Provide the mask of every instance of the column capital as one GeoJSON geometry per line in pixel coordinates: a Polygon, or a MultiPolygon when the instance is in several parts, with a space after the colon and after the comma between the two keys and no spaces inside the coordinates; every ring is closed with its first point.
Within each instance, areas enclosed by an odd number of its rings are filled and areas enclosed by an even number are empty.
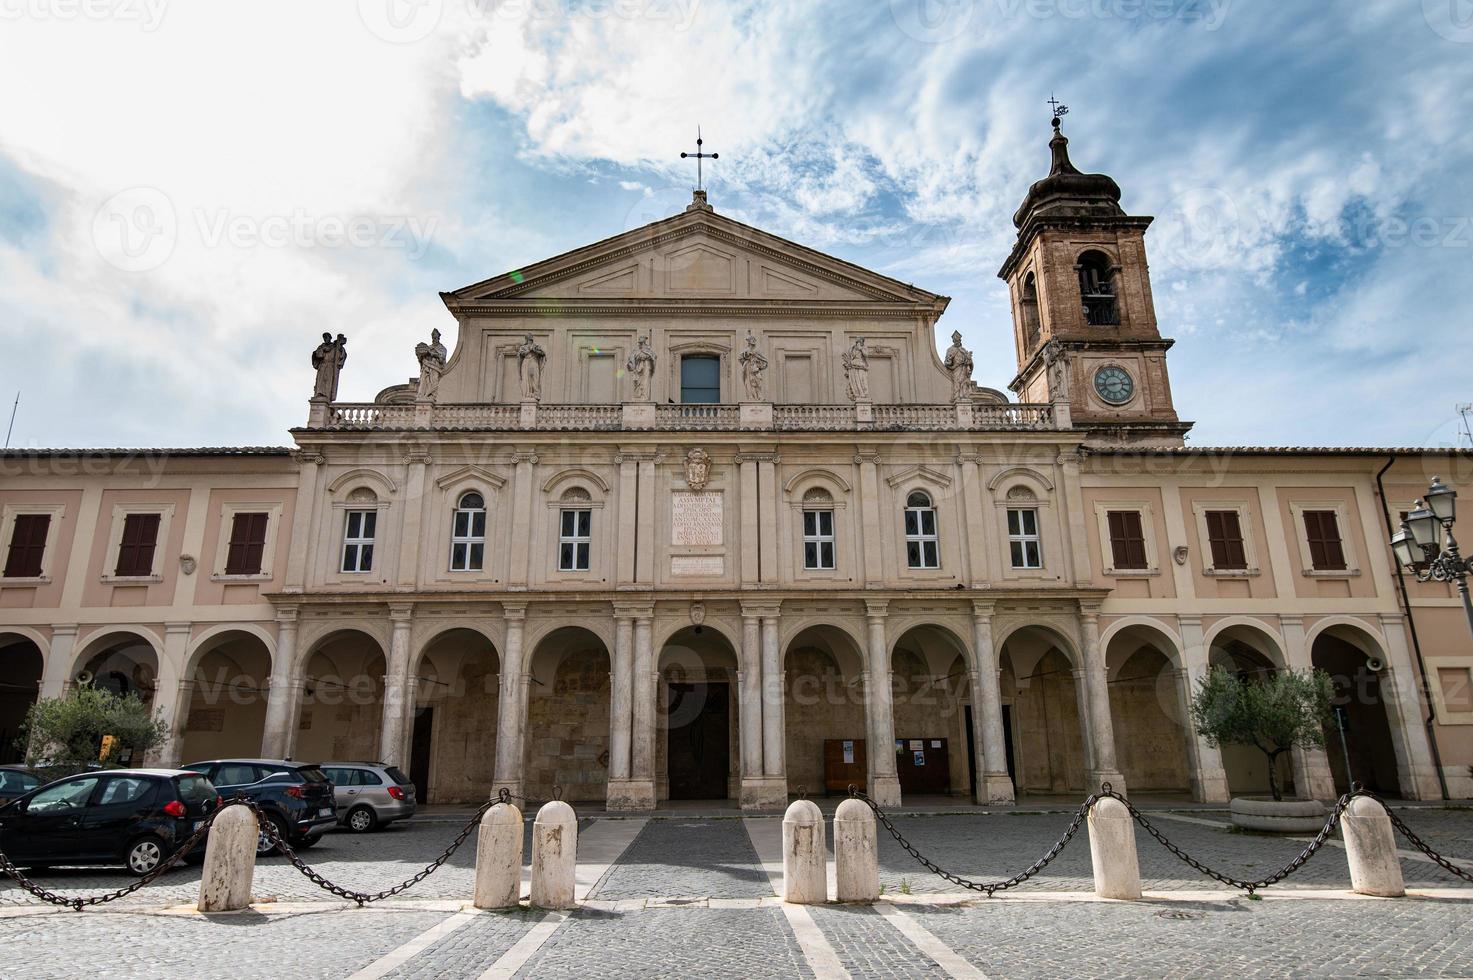
{"type": "Polygon", "coordinates": [[[878,452],[857,452],[853,458],[855,465],[861,465],[868,464],[873,465],[877,465],[882,461],[881,456],[878,452]]]}
{"type": "Polygon", "coordinates": [[[742,618],[777,618],[780,614],[782,600],[743,600],[740,604],[742,618]]]}
{"type": "Polygon", "coordinates": [[[297,624],[299,619],[300,607],[294,604],[276,607],[276,619],[279,628],[289,626],[294,629],[297,624]]]}
{"type": "Polygon", "coordinates": [[[1201,629],[1202,625],[1202,617],[1197,614],[1178,614],[1177,619],[1179,628],[1192,628],[1201,629]]]}
{"type": "Polygon", "coordinates": [[[959,452],[956,457],[956,463],[960,465],[971,464],[982,464],[983,458],[979,453],[973,452],[959,452]]]}
{"type": "Polygon", "coordinates": [[[404,458],[405,465],[428,465],[433,461],[430,453],[425,449],[413,449],[406,452],[404,458]]]}
{"type": "Polygon", "coordinates": [[[738,453],[733,456],[733,463],[739,465],[746,463],[769,463],[776,464],[781,462],[781,458],[779,454],[775,453],[749,453],[738,453]]]}
{"type": "Polygon", "coordinates": [[[60,636],[70,636],[75,637],[79,629],[79,625],[75,623],[67,624],[54,624],[51,626],[53,639],[60,636]]]}
{"type": "Polygon", "coordinates": [[[884,620],[887,616],[889,603],[889,599],[866,599],[865,602],[867,617],[872,620],[884,620]]]}
{"type": "Polygon", "coordinates": [[[388,608],[390,617],[396,628],[402,626],[407,627],[411,621],[414,607],[412,603],[391,603],[388,608]]]}
{"type": "Polygon", "coordinates": [[[535,452],[527,451],[513,451],[511,458],[512,464],[519,465],[526,464],[535,465],[539,461],[539,457],[535,452]]]}
{"type": "Polygon", "coordinates": [[[633,601],[624,601],[616,600],[612,603],[613,613],[616,619],[630,619],[642,617],[647,618],[653,616],[653,603],[647,600],[633,601]]]}
{"type": "Polygon", "coordinates": [[[1079,616],[1082,621],[1097,621],[1101,611],[1102,605],[1100,602],[1091,600],[1079,600],[1079,616]]]}
{"type": "Polygon", "coordinates": [[[1292,627],[1297,627],[1302,629],[1304,625],[1304,619],[1303,615],[1295,614],[1284,614],[1279,616],[1280,625],[1285,628],[1292,627]]]}
{"type": "Polygon", "coordinates": [[[996,609],[996,604],[995,600],[974,599],[972,603],[972,613],[975,622],[980,623],[990,620],[996,609]]]}
{"type": "Polygon", "coordinates": [[[1378,613],[1377,618],[1379,623],[1383,629],[1390,628],[1404,628],[1406,624],[1405,616],[1401,612],[1393,613],[1383,613],[1378,613]]]}
{"type": "Polygon", "coordinates": [[[506,621],[520,623],[524,621],[527,608],[527,603],[506,602],[502,602],[502,613],[503,617],[506,621]]]}
{"type": "Polygon", "coordinates": [[[165,625],[165,633],[175,635],[183,634],[187,635],[192,629],[192,623],[186,622],[167,622],[165,625]]]}

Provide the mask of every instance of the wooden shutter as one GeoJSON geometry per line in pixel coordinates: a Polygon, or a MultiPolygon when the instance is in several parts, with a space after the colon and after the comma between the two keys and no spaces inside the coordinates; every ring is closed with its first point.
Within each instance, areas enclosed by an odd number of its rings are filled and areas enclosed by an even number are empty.
{"type": "Polygon", "coordinates": [[[16,516],[3,576],[10,578],[33,578],[42,575],[42,560],[50,522],[50,514],[21,514],[16,516]]]}
{"type": "Polygon", "coordinates": [[[128,514],[125,518],[115,574],[121,577],[138,577],[152,575],[153,562],[160,522],[160,514],[128,514]]]}
{"type": "Polygon", "coordinates": [[[1109,511],[1107,515],[1115,569],[1144,569],[1148,567],[1141,514],[1137,511],[1109,511]]]}
{"type": "Polygon", "coordinates": [[[1303,512],[1307,540],[1309,545],[1312,567],[1317,570],[1345,570],[1346,564],[1336,511],[1320,510],[1303,512]]]}
{"type": "Polygon", "coordinates": [[[1239,515],[1237,511],[1208,511],[1205,515],[1213,568],[1227,570],[1243,570],[1248,568],[1239,515]]]}
{"type": "Polygon", "coordinates": [[[253,575],[261,573],[267,531],[268,513],[236,513],[233,518],[227,554],[225,573],[229,575],[253,575]]]}

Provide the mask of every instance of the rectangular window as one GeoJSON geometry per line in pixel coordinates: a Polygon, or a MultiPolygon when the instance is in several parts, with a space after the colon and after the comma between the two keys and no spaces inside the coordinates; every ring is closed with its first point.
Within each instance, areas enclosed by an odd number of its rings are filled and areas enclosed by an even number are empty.
{"type": "Polygon", "coordinates": [[[1140,511],[1108,511],[1107,516],[1114,568],[1124,570],[1143,570],[1148,568],[1142,517],[1140,511]]]}
{"type": "Polygon", "coordinates": [[[1235,510],[1206,511],[1204,515],[1208,533],[1212,567],[1218,570],[1246,570],[1248,566],[1239,513],[1235,510]]]}
{"type": "Polygon", "coordinates": [[[1008,509],[1007,518],[1011,564],[1014,569],[1037,569],[1042,567],[1041,554],[1041,540],[1038,530],[1038,513],[1035,508],[1008,509]]]}
{"type": "Polygon", "coordinates": [[[158,534],[162,515],[155,513],[136,513],[125,515],[117,562],[114,572],[117,577],[143,577],[152,575],[158,534]]]}
{"type": "Polygon", "coordinates": [[[1309,510],[1302,512],[1313,569],[1327,571],[1345,570],[1347,566],[1336,512],[1331,510],[1309,510]]]}
{"type": "Polygon", "coordinates": [[[261,573],[266,542],[269,513],[236,513],[233,517],[227,552],[225,575],[256,575],[261,573]]]}
{"type": "Polygon", "coordinates": [[[817,570],[831,570],[835,568],[834,512],[830,510],[811,510],[803,512],[804,560],[804,569],[817,570]]]}
{"type": "Polygon", "coordinates": [[[348,510],[346,514],[343,555],[341,570],[346,573],[366,573],[372,570],[375,539],[377,510],[348,510]]]}
{"type": "Polygon", "coordinates": [[[581,509],[563,509],[560,516],[559,563],[558,568],[562,571],[586,571],[590,569],[591,525],[591,510],[581,509]]]}
{"type": "Polygon", "coordinates": [[[721,399],[720,374],[720,357],[712,355],[687,355],[680,358],[681,403],[719,403],[721,399]]]}
{"type": "Polygon", "coordinates": [[[452,534],[451,571],[482,571],[484,559],[486,513],[484,509],[462,506],[454,512],[452,534]]]}
{"type": "Polygon", "coordinates": [[[34,578],[43,575],[42,562],[51,518],[51,514],[18,514],[15,519],[4,572],[6,578],[34,578]]]}

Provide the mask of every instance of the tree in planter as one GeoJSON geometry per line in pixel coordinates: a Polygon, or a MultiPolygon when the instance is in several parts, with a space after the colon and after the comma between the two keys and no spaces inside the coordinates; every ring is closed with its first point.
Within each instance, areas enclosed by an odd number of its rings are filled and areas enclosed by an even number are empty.
{"type": "Polygon", "coordinates": [[[1278,757],[1297,745],[1324,747],[1324,726],[1330,718],[1334,691],[1331,676],[1321,670],[1279,671],[1265,678],[1240,677],[1236,672],[1215,667],[1201,680],[1191,702],[1191,714],[1198,733],[1214,748],[1228,743],[1257,747],[1268,759],[1269,788],[1275,802],[1283,799],[1275,774],[1278,757]]]}
{"type": "Polygon", "coordinates": [[[135,694],[121,695],[89,685],[79,685],[64,697],[39,700],[29,709],[21,737],[21,745],[26,746],[29,764],[44,762],[59,769],[69,768],[78,770],[100,763],[106,767],[131,751],[134,760],[161,744],[167,735],[167,728],[161,717],[150,714],[147,705],[135,694]],[[105,736],[113,736],[107,756],[101,756],[105,736]]]}

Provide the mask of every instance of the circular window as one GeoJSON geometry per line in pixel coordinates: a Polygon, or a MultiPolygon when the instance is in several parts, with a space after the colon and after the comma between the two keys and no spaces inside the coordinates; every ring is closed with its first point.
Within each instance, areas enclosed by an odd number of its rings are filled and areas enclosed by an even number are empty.
{"type": "Polygon", "coordinates": [[[1134,383],[1129,373],[1119,366],[1110,365],[1099,369],[1094,376],[1094,388],[1099,397],[1108,403],[1115,405],[1124,404],[1132,399],[1134,391],[1134,383]]]}

